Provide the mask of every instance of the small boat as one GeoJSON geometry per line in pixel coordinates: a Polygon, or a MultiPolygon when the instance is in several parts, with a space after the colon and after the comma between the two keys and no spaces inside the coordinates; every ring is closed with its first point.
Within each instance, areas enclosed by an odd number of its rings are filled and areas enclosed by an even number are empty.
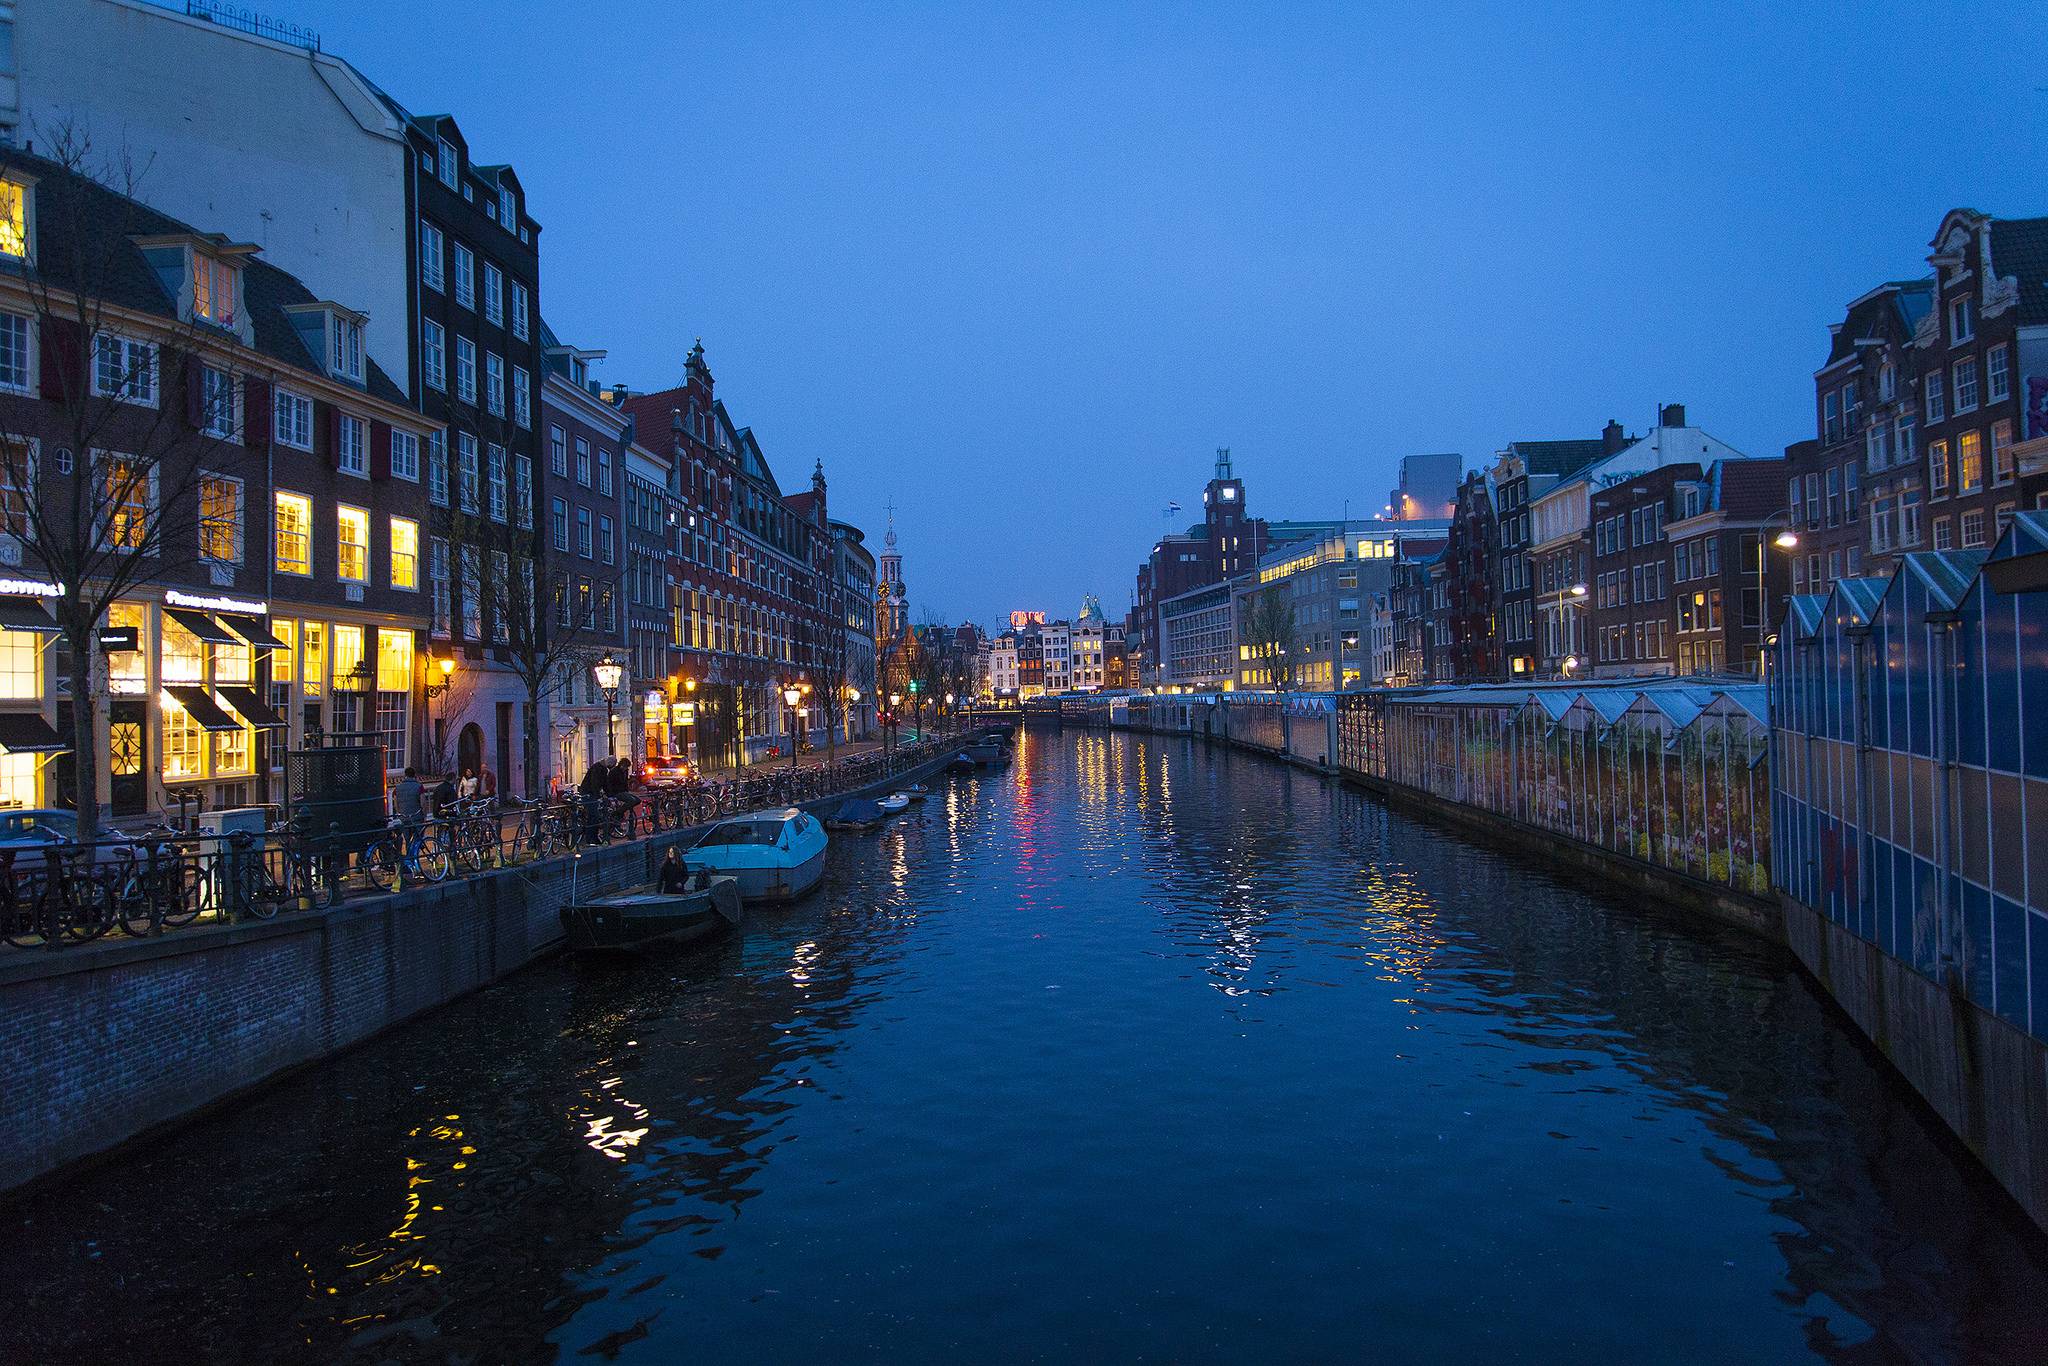
{"type": "Polygon", "coordinates": [[[714,877],[678,894],[644,890],[618,894],[560,907],[559,915],[571,949],[579,953],[619,953],[666,942],[687,942],[729,929],[739,923],[742,905],[738,883],[732,877],[714,877]]]}
{"type": "Polygon", "coordinates": [[[910,797],[904,793],[898,792],[881,798],[875,805],[886,815],[894,815],[906,809],[910,803],[910,797]]]}
{"type": "Polygon", "coordinates": [[[975,766],[975,760],[964,750],[948,763],[948,768],[955,771],[972,770],[975,766]]]}
{"type": "Polygon", "coordinates": [[[925,785],[920,783],[910,785],[902,790],[902,795],[906,796],[911,802],[923,802],[929,795],[929,788],[925,785]]]}
{"type": "Polygon", "coordinates": [[[828,838],[823,824],[798,808],[756,812],[724,820],[711,827],[697,844],[684,855],[685,865],[694,873],[700,871],[735,878],[743,901],[791,901],[813,889],[822,878],[828,838]]]}
{"type": "Polygon", "coordinates": [[[1000,738],[989,737],[976,739],[968,744],[965,752],[968,759],[978,766],[999,766],[1010,761],[1009,746],[1000,738]]]}
{"type": "Polygon", "coordinates": [[[827,831],[870,832],[880,827],[888,815],[872,799],[848,798],[823,816],[827,831]]]}

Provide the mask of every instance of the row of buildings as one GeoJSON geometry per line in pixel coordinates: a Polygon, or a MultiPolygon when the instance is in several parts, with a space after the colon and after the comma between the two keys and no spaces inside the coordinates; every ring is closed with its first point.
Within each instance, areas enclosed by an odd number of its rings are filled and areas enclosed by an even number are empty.
{"type": "Polygon", "coordinates": [[[1930,243],[1926,276],[1884,282],[1848,303],[1814,379],[1814,434],[1764,456],[1741,451],[1691,423],[1682,404],[1662,405],[1650,430],[1633,435],[1611,420],[1597,437],[1509,441],[1483,468],[1464,473],[1456,456],[1413,457],[1381,520],[1325,524],[1252,519],[1225,451],[1204,494],[1204,522],[1158,542],[1139,572],[1128,630],[1134,686],[1193,691],[1255,687],[1326,688],[1575,676],[1758,674],[1789,594],[1825,596],[1839,580],[1887,573],[1904,552],[1988,549],[2018,510],[2048,506],[2048,218],[2006,219],[1959,208],[1943,216],[1930,243]]]}
{"type": "Polygon", "coordinates": [[[907,631],[894,530],[879,561],[858,528],[832,515],[823,464],[786,490],[754,433],[719,399],[701,342],[670,385],[641,389],[596,377],[604,349],[559,335],[546,321],[541,225],[512,164],[473,147],[455,116],[413,112],[309,34],[228,7],[121,0],[42,0],[12,9],[0,72],[0,463],[0,804],[70,805],[78,764],[94,767],[100,806],[117,815],[284,800],[285,754],[347,735],[381,737],[388,766],[487,773],[500,793],[537,794],[575,780],[597,756],[688,753],[712,768],[872,729],[882,658],[907,631]]]}

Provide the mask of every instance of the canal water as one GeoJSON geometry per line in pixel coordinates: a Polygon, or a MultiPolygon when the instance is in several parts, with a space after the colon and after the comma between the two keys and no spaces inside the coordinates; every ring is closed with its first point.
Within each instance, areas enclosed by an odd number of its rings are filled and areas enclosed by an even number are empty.
{"type": "Polygon", "coordinates": [[[1266,761],[1151,737],[1026,733],[1007,772],[947,782],[880,836],[837,838],[824,891],[794,909],[754,914],[744,937],[617,970],[553,960],[2,1213],[0,1345],[9,1361],[682,1361],[2024,1361],[2048,1351],[2048,1257],[2033,1234],[1777,952],[1580,888],[1266,761]]]}

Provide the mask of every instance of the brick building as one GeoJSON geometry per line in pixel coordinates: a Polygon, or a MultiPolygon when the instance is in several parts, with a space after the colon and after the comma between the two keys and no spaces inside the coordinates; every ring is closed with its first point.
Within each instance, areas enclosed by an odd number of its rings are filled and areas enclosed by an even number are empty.
{"type": "Polygon", "coordinates": [[[1664,528],[1671,547],[1670,591],[1673,603],[1673,657],[1677,674],[1756,674],[1769,624],[1781,616],[1791,582],[1786,558],[1770,551],[1766,538],[1777,531],[1776,505],[1788,473],[1784,460],[1730,459],[1710,464],[1697,482],[1679,487],[1676,515],[1664,528]]]}
{"type": "Polygon", "coordinates": [[[1657,467],[1592,494],[1587,610],[1590,615],[1590,658],[1586,672],[1600,677],[1675,673],[1675,616],[1671,594],[1671,545],[1663,530],[1697,508],[1701,466],[1688,463],[1657,467]]]}
{"type": "Polygon", "coordinates": [[[1248,515],[1244,485],[1236,478],[1229,449],[1219,449],[1212,477],[1203,490],[1203,521],[1186,532],[1161,537],[1137,573],[1134,605],[1126,623],[1127,651],[1136,656],[1143,685],[1160,683],[1162,626],[1160,611],[1162,603],[1198,588],[1220,583],[1252,570],[1269,546],[1269,529],[1265,521],[1248,515]]]}
{"type": "Polygon", "coordinates": [[[1502,670],[1508,678],[1535,676],[1542,667],[1544,655],[1538,640],[1538,577],[1533,550],[1531,504],[1560,480],[1605,455],[1615,455],[1629,443],[1618,423],[1610,421],[1600,440],[1514,441],[1497,454],[1490,476],[1495,495],[1499,548],[1499,633],[1502,670]]]}
{"type": "Polygon", "coordinates": [[[1921,548],[1924,471],[1918,438],[1917,369],[1922,353],[1913,340],[1932,307],[1932,279],[1885,283],[1852,301],[1841,323],[1831,325],[1830,356],[1816,375],[1815,438],[1786,447],[1788,467],[1783,517],[1801,541],[1792,551],[1791,578],[1794,592],[1825,594],[1837,579],[1887,570],[1895,553],[1921,548]]]}
{"type": "Polygon", "coordinates": [[[1444,554],[1447,641],[1445,681],[1481,681],[1500,678],[1505,671],[1500,619],[1501,558],[1500,525],[1495,506],[1495,492],[1486,473],[1474,471],[1461,480],[1455,495],[1444,554]]]}

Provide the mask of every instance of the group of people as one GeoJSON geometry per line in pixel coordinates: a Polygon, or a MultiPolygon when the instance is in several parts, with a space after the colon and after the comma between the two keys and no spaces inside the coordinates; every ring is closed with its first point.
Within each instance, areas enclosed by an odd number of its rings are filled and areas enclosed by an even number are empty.
{"type": "Polygon", "coordinates": [[[638,802],[631,790],[631,768],[617,754],[598,758],[590,765],[576,789],[586,799],[584,814],[586,841],[593,843],[602,843],[638,802]],[[605,798],[611,798],[617,805],[608,810],[605,798]]]}
{"type": "MultiPolygon", "coordinates": [[[[496,781],[490,770],[465,769],[459,779],[445,774],[430,793],[413,766],[407,766],[391,794],[391,813],[407,831],[407,858],[416,860],[428,816],[445,817],[457,802],[479,798],[490,799],[496,796],[496,781]]],[[[602,842],[638,802],[631,789],[631,766],[616,754],[594,760],[576,788],[585,800],[584,833],[587,842],[602,842]]]]}

